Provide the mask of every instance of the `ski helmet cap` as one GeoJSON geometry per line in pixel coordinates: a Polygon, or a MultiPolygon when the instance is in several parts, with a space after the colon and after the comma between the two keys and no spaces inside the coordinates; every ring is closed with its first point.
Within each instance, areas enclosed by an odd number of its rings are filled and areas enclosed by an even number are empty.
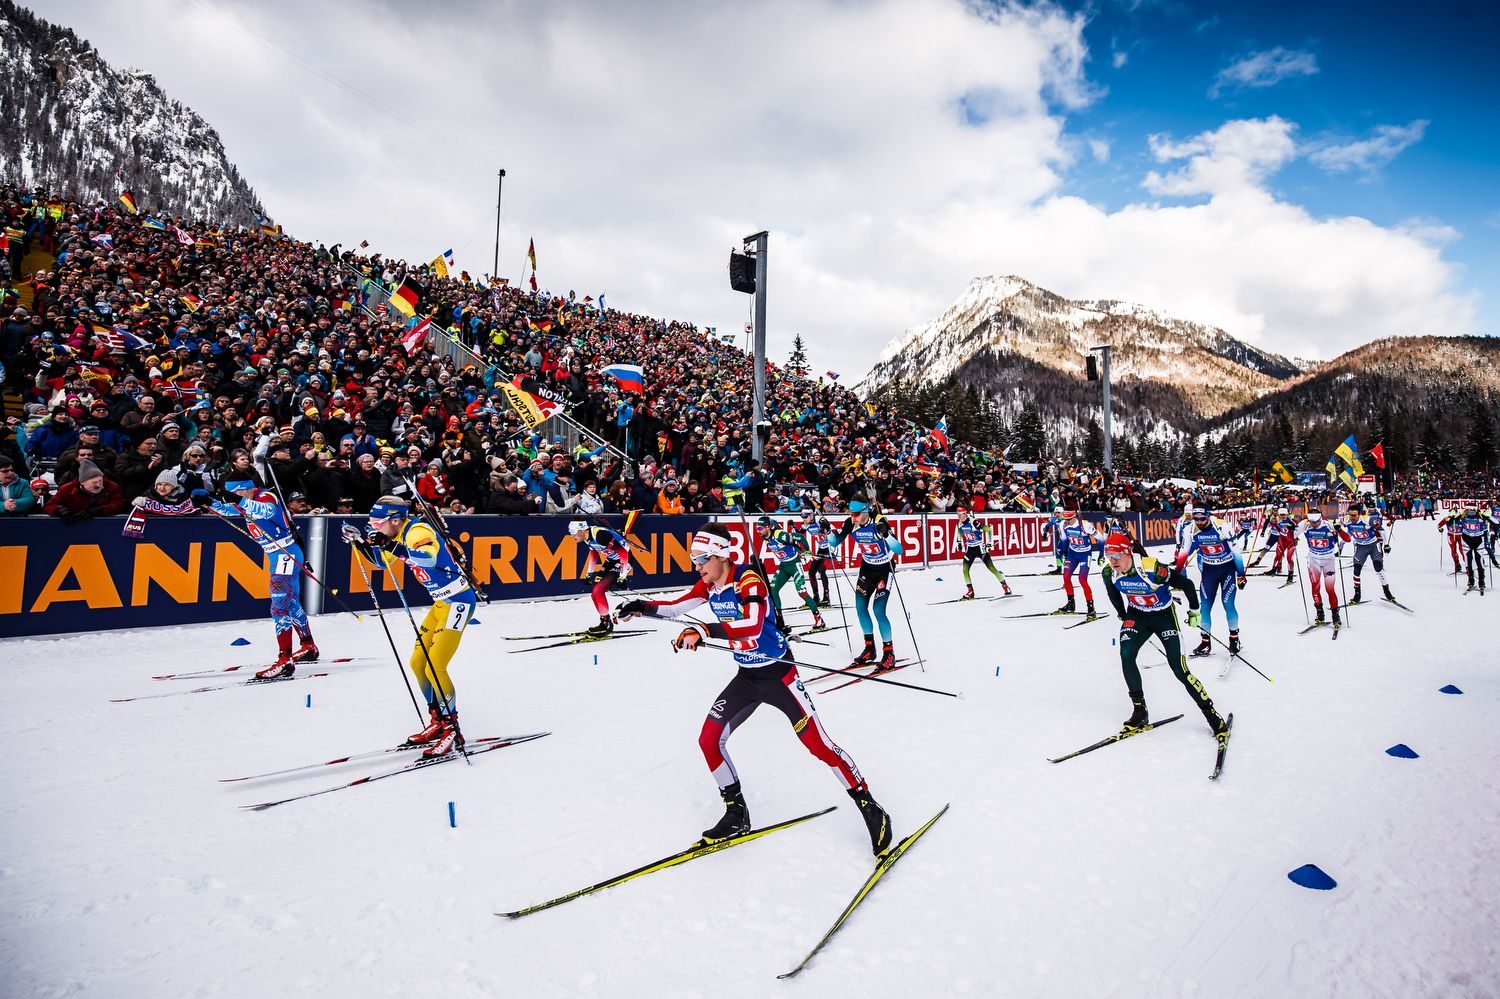
{"type": "Polygon", "coordinates": [[[1192,517],[1195,519],[1205,519],[1209,516],[1209,512],[1207,508],[1203,506],[1195,506],[1192,511],[1192,517]]]}
{"type": "Polygon", "coordinates": [[[589,526],[587,522],[582,520],[574,520],[569,522],[567,530],[569,535],[574,535],[585,531],[589,526]]]}
{"type": "Polygon", "coordinates": [[[1069,508],[1063,508],[1061,511],[1061,515],[1064,520],[1074,519],[1078,513],[1074,510],[1069,508]]]}
{"type": "Polygon", "coordinates": [[[769,515],[763,515],[757,519],[756,526],[761,529],[770,530],[776,529],[776,523],[769,515]]]}
{"type": "Polygon", "coordinates": [[[241,490],[253,489],[257,488],[253,480],[249,479],[236,479],[225,482],[224,488],[231,492],[237,492],[241,490]]]}
{"type": "Polygon", "coordinates": [[[1284,516],[1289,515],[1289,509],[1285,506],[1280,506],[1277,511],[1278,515],[1284,516]]]}
{"type": "Polygon", "coordinates": [[[1321,520],[1323,515],[1321,511],[1317,509],[1310,509],[1307,514],[1307,518],[1310,522],[1315,523],[1321,520]]]}
{"type": "Polygon", "coordinates": [[[406,504],[377,503],[372,506],[368,516],[370,521],[401,519],[406,517],[408,510],[406,504]]]}
{"type": "Polygon", "coordinates": [[[868,504],[863,501],[855,499],[850,501],[848,505],[850,514],[862,512],[868,509],[868,504]]]}
{"type": "Polygon", "coordinates": [[[731,541],[716,534],[700,531],[694,537],[691,548],[691,559],[694,565],[703,565],[712,557],[721,557],[727,559],[732,559],[732,551],[733,545],[731,541]]]}
{"type": "Polygon", "coordinates": [[[960,515],[964,515],[968,513],[967,508],[962,506],[957,507],[955,512],[960,515]]]}
{"type": "Polygon", "coordinates": [[[1104,544],[1104,551],[1106,555],[1130,554],[1133,550],[1131,539],[1125,534],[1117,532],[1109,535],[1104,544]]]}

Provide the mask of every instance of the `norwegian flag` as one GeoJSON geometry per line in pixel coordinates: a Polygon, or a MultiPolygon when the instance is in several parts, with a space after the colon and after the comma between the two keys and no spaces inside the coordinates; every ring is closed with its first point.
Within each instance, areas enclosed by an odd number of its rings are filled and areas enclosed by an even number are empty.
{"type": "Polygon", "coordinates": [[[430,319],[424,319],[410,330],[402,337],[402,344],[408,354],[414,353],[423,341],[430,327],[430,319]]]}

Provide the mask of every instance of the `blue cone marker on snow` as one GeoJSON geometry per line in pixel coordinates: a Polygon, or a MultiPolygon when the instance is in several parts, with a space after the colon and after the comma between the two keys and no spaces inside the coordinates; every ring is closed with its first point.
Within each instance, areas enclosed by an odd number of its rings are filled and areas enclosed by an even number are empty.
{"type": "Polygon", "coordinates": [[[483,623],[477,619],[471,618],[469,622],[470,625],[478,625],[483,623]]]}
{"type": "Polygon", "coordinates": [[[1286,876],[1294,883],[1309,889],[1326,891],[1337,887],[1337,882],[1315,865],[1308,864],[1291,872],[1286,876]]]}
{"type": "Polygon", "coordinates": [[[250,641],[242,637],[240,637],[231,642],[230,645],[236,647],[250,645],[250,641]]]}
{"type": "Polygon", "coordinates": [[[1416,759],[1420,756],[1408,746],[1404,744],[1398,744],[1386,750],[1387,754],[1393,757],[1408,759],[1416,759]]]}
{"type": "Polygon", "coordinates": [[[1463,694],[1462,690],[1451,684],[1450,684],[1440,688],[1440,692],[1451,694],[1463,694]]]}
{"type": "Polygon", "coordinates": [[[311,704],[311,695],[308,693],[306,701],[306,707],[310,708],[311,704]]]}
{"type": "Polygon", "coordinates": [[[450,801],[448,804],[448,809],[451,829],[456,827],[455,803],[450,801]]]}
{"type": "Polygon", "coordinates": [[[939,582],[943,581],[941,577],[936,577],[935,580],[939,582]]]}

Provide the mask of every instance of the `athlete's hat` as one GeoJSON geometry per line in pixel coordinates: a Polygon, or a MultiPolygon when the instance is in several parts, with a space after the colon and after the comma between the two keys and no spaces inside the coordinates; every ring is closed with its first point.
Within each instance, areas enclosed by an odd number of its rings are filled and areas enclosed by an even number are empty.
{"type": "Polygon", "coordinates": [[[729,539],[705,531],[701,531],[695,534],[691,547],[691,559],[695,565],[704,564],[708,558],[716,556],[731,560],[733,544],[729,539]]]}
{"type": "Polygon", "coordinates": [[[1308,510],[1307,515],[1307,519],[1312,522],[1316,522],[1322,519],[1322,513],[1320,509],[1314,508],[1308,510]]]}
{"type": "Polygon", "coordinates": [[[858,499],[850,500],[848,505],[850,513],[857,513],[865,511],[868,507],[867,503],[858,499]]]}
{"type": "Polygon", "coordinates": [[[257,488],[255,482],[251,479],[237,479],[224,482],[224,488],[232,493],[241,490],[257,488]]]}
{"type": "Polygon", "coordinates": [[[407,515],[408,509],[407,505],[403,503],[375,503],[368,514],[369,520],[381,520],[403,518],[407,515]]]}
{"type": "Polygon", "coordinates": [[[1123,554],[1130,554],[1133,550],[1132,540],[1125,534],[1116,532],[1109,535],[1104,544],[1104,551],[1106,555],[1123,554]]]}
{"type": "Polygon", "coordinates": [[[580,520],[573,520],[568,525],[568,534],[571,535],[579,533],[587,529],[589,525],[586,521],[580,520]]]}

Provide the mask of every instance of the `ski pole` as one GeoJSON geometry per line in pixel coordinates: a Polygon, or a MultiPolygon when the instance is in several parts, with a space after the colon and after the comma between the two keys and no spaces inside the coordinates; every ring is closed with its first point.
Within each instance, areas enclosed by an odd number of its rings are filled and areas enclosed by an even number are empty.
{"type": "Polygon", "coordinates": [[[910,619],[910,615],[906,608],[897,577],[897,571],[899,567],[893,564],[890,578],[898,596],[913,644],[921,671],[925,673],[925,667],[910,619]]]}
{"type": "Polygon", "coordinates": [[[402,604],[405,609],[417,640],[418,647],[422,649],[423,656],[427,663],[430,682],[442,706],[442,714],[454,727],[461,753],[468,764],[472,765],[458,723],[447,696],[442,690],[424,637],[416,622],[410,606],[399,584],[395,589],[402,604]]]}
{"type": "Polygon", "coordinates": [[[1222,646],[1231,653],[1231,658],[1237,658],[1246,665],[1272,683],[1276,682],[1242,657],[1240,653],[1229,650],[1227,645],[1210,632],[1209,635],[1212,640],[1222,646]]]}
{"type": "Polygon", "coordinates": [[[840,583],[841,571],[835,568],[832,572],[835,588],[838,595],[839,605],[845,633],[846,643],[850,655],[852,658],[852,639],[847,618],[847,612],[843,603],[842,591],[840,583]]]}
{"type": "Polygon", "coordinates": [[[425,722],[422,711],[415,698],[405,666],[401,659],[388,626],[383,616],[383,610],[378,599],[378,595],[364,566],[363,559],[358,559],[359,567],[374,604],[376,612],[384,630],[400,672],[420,721],[425,722]]]}
{"type": "Polygon", "coordinates": [[[1307,574],[1303,571],[1299,561],[1299,554],[1295,546],[1291,554],[1293,566],[1297,569],[1299,577],[1299,592],[1302,596],[1304,607],[1304,615],[1305,623],[1310,623],[1310,613],[1307,606],[1307,596],[1303,582],[1307,574]]]}
{"type": "MultiPolygon", "coordinates": [[[[1344,582],[1344,562],[1339,560],[1338,564],[1340,592],[1345,606],[1346,614],[1350,606],[1347,596],[1347,589],[1344,582]]],[[[1348,617],[1352,620],[1352,615],[1348,615],[1348,617]]]]}
{"type": "MultiPolygon", "coordinates": [[[[766,657],[768,662],[780,662],[796,666],[804,666],[826,672],[849,676],[862,680],[887,684],[914,690],[933,693],[960,699],[964,699],[961,693],[956,693],[903,683],[875,676],[855,673],[848,670],[822,666],[798,661],[790,658],[766,657]]],[[[698,646],[733,653],[738,651],[729,646],[700,641],[698,646]]]]}

